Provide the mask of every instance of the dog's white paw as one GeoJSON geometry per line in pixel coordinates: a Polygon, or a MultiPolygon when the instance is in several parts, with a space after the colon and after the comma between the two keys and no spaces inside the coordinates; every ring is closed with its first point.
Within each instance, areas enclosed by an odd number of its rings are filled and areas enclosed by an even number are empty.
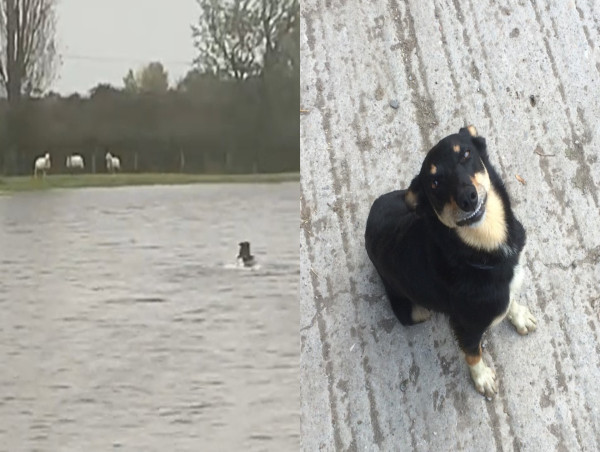
{"type": "Polygon", "coordinates": [[[419,305],[414,305],[412,306],[412,310],[411,315],[413,322],[418,323],[423,322],[429,319],[432,315],[431,311],[419,305]]]}
{"type": "Polygon", "coordinates": [[[518,333],[522,335],[526,335],[530,332],[536,331],[537,326],[537,321],[533,315],[526,306],[521,305],[515,302],[512,302],[507,317],[515,327],[518,333]]]}
{"type": "Polygon", "coordinates": [[[496,394],[498,392],[495,372],[490,368],[484,364],[483,360],[480,360],[477,364],[468,367],[473,381],[478,392],[489,398],[493,398],[496,394]]]}

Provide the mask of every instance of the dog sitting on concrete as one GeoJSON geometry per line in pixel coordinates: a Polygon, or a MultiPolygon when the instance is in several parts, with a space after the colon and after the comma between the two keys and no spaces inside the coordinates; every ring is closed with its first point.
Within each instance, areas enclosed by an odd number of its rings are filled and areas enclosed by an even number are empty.
{"type": "Polygon", "coordinates": [[[404,326],[426,321],[434,310],[449,315],[450,324],[467,363],[476,389],[487,397],[493,397],[497,392],[496,374],[482,360],[481,342],[484,332],[507,316],[520,334],[525,335],[536,329],[536,320],[527,307],[518,304],[516,299],[523,277],[520,259],[526,240],[526,232],[513,213],[505,186],[489,160],[485,138],[478,136],[475,127],[470,126],[441,140],[426,155],[419,173],[412,181],[408,189],[394,191],[380,196],[371,207],[366,226],[365,243],[368,255],[380,276],[395,315],[404,326]]]}

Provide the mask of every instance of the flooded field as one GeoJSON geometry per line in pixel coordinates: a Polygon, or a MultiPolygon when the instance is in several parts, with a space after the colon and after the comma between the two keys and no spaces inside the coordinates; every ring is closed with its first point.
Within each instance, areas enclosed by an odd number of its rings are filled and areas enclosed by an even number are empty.
{"type": "Polygon", "coordinates": [[[298,217],[299,183],[57,190],[0,197],[0,358],[0,451],[68,451],[125,450],[130,451],[299,450],[299,337],[298,282],[299,272],[298,217]],[[234,267],[239,241],[248,240],[262,268],[254,271],[234,267]]]}

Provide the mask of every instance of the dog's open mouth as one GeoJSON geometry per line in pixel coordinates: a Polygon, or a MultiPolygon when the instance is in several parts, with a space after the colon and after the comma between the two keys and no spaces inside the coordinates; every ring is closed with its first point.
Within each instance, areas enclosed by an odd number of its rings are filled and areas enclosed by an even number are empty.
{"type": "Polygon", "coordinates": [[[480,198],[480,202],[478,204],[476,209],[465,217],[459,221],[456,222],[457,226],[466,226],[471,225],[477,222],[482,218],[485,213],[485,210],[487,198],[487,194],[480,198]]]}

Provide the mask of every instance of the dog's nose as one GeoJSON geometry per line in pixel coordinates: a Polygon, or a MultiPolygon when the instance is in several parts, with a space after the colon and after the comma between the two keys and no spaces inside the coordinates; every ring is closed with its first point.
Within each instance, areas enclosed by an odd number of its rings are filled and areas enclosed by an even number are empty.
{"type": "Polygon", "coordinates": [[[473,185],[468,185],[462,189],[459,193],[458,198],[458,204],[461,209],[466,212],[470,212],[474,211],[477,206],[478,202],[478,197],[476,189],[473,185]]]}

